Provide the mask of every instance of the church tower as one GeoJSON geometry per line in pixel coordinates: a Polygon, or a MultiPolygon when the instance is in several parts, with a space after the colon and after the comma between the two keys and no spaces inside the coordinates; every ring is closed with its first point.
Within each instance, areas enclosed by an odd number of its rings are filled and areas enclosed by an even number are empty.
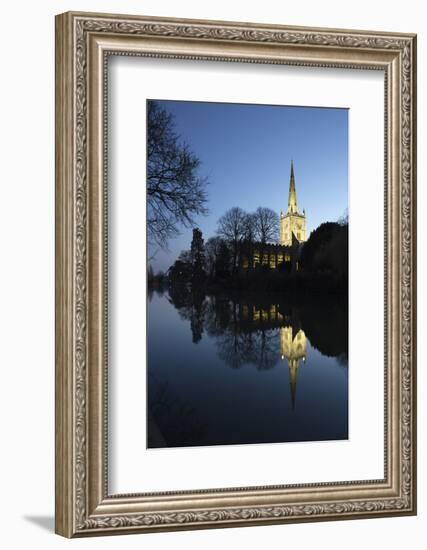
{"type": "Polygon", "coordinates": [[[295,182],[293,161],[291,161],[291,168],[288,201],[288,208],[286,214],[280,213],[280,245],[288,246],[292,246],[293,242],[296,241],[302,243],[306,241],[306,223],[305,210],[302,214],[298,212],[298,208],[295,182]]]}

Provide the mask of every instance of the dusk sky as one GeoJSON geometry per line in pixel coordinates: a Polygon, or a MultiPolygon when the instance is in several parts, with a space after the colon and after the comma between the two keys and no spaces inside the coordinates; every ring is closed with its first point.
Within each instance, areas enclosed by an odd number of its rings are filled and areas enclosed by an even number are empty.
{"type": "MultiPolygon", "coordinates": [[[[175,128],[181,139],[186,142],[201,161],[199,175],[208,177],[210,183],[207,189],[209,215],[197,217],[197,223],[205,240],[216,234],[217,221],[230,207],[237,206],[251,213],[259,206],[271,208],[279,214],[287,208],[291,159],[293,159],[299,212],[305,209],[307,222],[307,235],[322,223],[328,221],[335,221],[342,216],[348,207],[348,109],[342,109],[187,102],[179,101],[159,101],[160,105],[175,115],[175,128]]],[[[169,251],[159,251],[152,262],[154,271],[167,270],[182,250],[190,248],[192,230],[182,227],[180,236],[169,242],[169,251]]]]}

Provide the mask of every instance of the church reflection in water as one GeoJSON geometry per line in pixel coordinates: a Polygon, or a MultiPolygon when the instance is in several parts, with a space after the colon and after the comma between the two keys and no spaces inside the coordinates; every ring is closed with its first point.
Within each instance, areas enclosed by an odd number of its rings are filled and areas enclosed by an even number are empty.
{"type": "Polygon", "coordinates": [[[280,329],[280,334],[281,356],[282,360],[287,359],[288,363],[292,404],[292,408],[295,408],[295,403],[296,389],[298,369],[300,365],[300,361],[305,362],[306,348],[306,336],[301,328],[294,336],[294,334],[292,326],[288,327],[284,327],[280,329]]]}
{"type": "Polygon", "coordinates": [[[148,428],[148,443],[150,447],[339,439],[347,438],[347,372],[348,336],[347,304],[333,298],[327,300],[301,299],[296,303],[273,295],[258,296],[194,294],[181,288],[153,296],[149,314],[148,406],[151,423],[148,428]],[[165,316],[171,307],[179,314],[170,315],[171,331],[180,335],[173,349],[164,346],[165,316]],[[224,367],[242,371],[234,375],[224,367]],[[332,416],[331,403],[336,410],[332,416]]]}
{"type": "Polygon", "coordinates": [[[324,355],[331,357],[338,357],[342,363],[346,364],[348,348],[347,309],[346,305],[332,298],[320,302],[312,299],[295,304],[288,300],[278,300],[276,295],[258,295],[254,298],[245,296],[201,295],[176,290],[170,293],[170,301],[178,311],[182,319],[190,321],[193,344],[202,340],[203,334],[216,340],[219,357],[233,369],[252,364],[260,370],[265,370],[284,363],[288,366],[292,408],[295,408],[298,371],[301,365],[306,362],[307,340],[324,355]],[[329,321],[325,325],[325,317],[329,321]]]}
{"type": "Polygon", "coordinates": [[[279,304],[271,304],[268,309],[257,309],[255,305],[250,306],[245,303],[241,305],[241,312],[242,320],[251,321],[256,331],[256,324],[260,329],[272,328],[279,327],[280,356],[282,361],[287,361],[289,373],[290,392],[291,396],[292,408],[295,409],[295,404],[297,380],[297,376],[300,363],[304,363],[306,359],[307,339],[305,333],[300,326],[300,320],[290,315],[286,315],[281,312],[279,304]]]}

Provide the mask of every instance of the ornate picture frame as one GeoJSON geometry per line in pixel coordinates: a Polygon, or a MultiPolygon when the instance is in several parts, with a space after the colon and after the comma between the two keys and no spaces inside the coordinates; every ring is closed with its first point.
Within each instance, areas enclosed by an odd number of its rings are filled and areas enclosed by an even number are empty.
{"type": "Polygon", "coordinates": [[[229,22],[187,20],[70,12],[56,16],[56,507],[55,511],[56,533],[69,537],[158,531],[408,515],[416,514],[416,65],[416,36],[411,34],[323,29],[229,22]],[[385,364],[384,369],[385,421],[384,478],[355,481],[153,493],[114,495],[108,493],[107,398],[107,331],[106,242],[107,60],[110,55],[255,63],[382,70],[385,77],[384,113],[385,127],[384,152],[385,180],[385,364]]]}

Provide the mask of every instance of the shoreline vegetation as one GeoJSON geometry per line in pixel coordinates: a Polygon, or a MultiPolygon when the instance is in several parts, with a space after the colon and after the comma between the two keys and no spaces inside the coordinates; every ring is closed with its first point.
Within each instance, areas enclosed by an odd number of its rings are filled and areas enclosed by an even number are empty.
{"type": "Polygon", "coordinates": [[[252,267],[242,267],[241,259],[243,252],[251,248],[255,250],[260,244],[256,242],[250,243],[243,238],[232,253],[233,244],[219,237],[210,238],[205,245],[201,231],[194,228],[190,250],[183,251],[166,273],[161,271],[154,273],[150,265],[148,272],[148,290],[164,290],[171,287],[187,287],[193,291],[211,294],[224,292],[231,293],[242,291],[261,291],[278,292],[282,294],[299,296],[315,294],[334,294],[346,297],[348,293],[348,223],[346,219],[339,222],[329,222],[322,224],[312,232],[307,242],[298,246],[296,262],[283,262],[273,269],[267,264],[257,264],[252,267]],[[231,260],[234,254],[235,261],[231,260]]]}

